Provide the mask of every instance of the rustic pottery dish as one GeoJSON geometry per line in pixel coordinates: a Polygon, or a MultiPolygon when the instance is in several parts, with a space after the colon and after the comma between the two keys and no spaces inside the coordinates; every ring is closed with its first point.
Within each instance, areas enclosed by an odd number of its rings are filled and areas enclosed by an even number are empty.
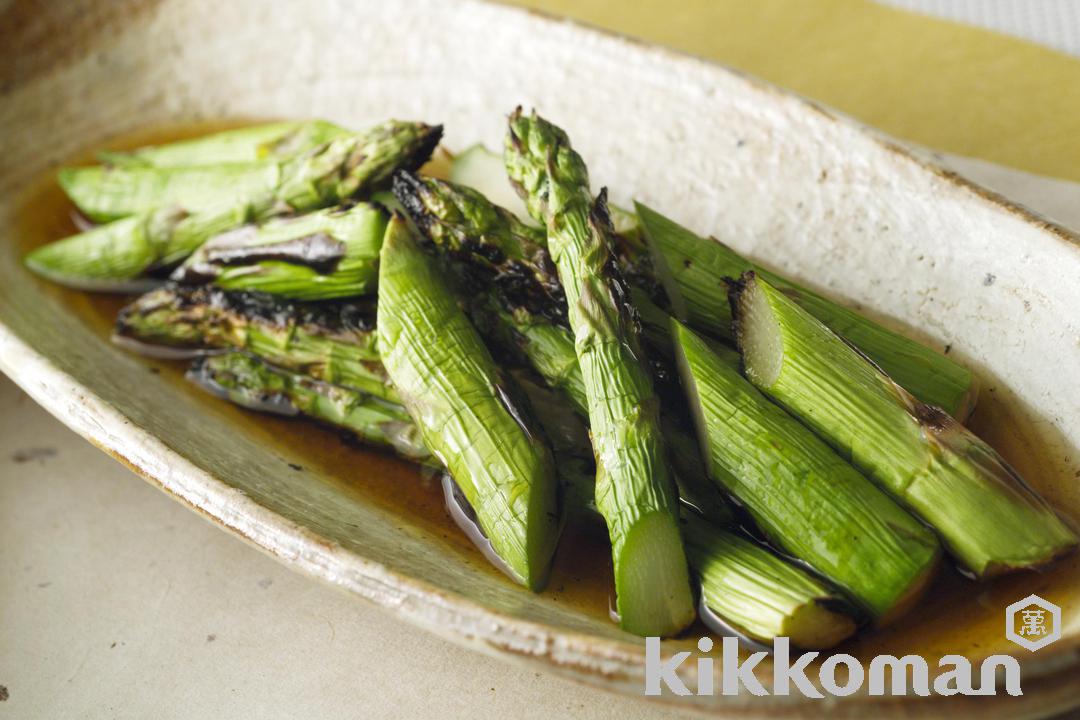
{"type": "MultiPolygon", "coordinates": [[[[55,288],[25,272],[19,261],[25,250],[65,233],[71,221],[50,174],[60,163],[145,128],[203,128],[243,118],[322,117],[356,128],[391,116],[445,123],[447,148],[500,143],[504,113],[518,104],[535,106],[568,129],[600,184],[622,205],[634,197],[957,357],[980,373],[984,393],[971,424],[1059,509],[1080,518],[1080,383],[1069,382],[1080,362],[1080,238],[909,153],[870,131],[797,98],[715,65],[545,17],[476,2],[275,3],[273,11],[253,0],[216,4],[167,0],[91,3],[81,12],[64,3],[7,8],[3,32],[10,59],[0,71],[0,155],[0,368],[70,427],[203,516],[295,568],[371,600],[451,640],[625,694],[642,693],[643,644],[608,621],[604,553],[583,560],[573,555],[592,552],[586,538],[565,538],[550,590],[535,596],[503,580],[446,524],[439,493],[393,458],[343,445],[331,433],[252,417],[182,386],[176,373],[110,346],[107,326],[118,304],[55,288]]],[[[979,587],[950,574],[934,587],[916,615],[885,631],[867,634],[839,649],[865,659],[879,653],[964,654],[974,661],[993,653],[1015,653],[1022,664],[1025,696],[1018,698],[881,698],[858,694],[827,706],[835,716],[908,715],[925,712],[1004,717],[1060,710],[1080,699],[1080,559],[1072,557],[1046,573],[1021,575],[979,587]],[[1062,607],[1063,638],[1036,654],[1014,646],[1003,637],[1003,608],[1033,591],[1062,607]]],[[[827,708],[799,696],[664,697],[662,701],[724,714],[803,715],[827,708]]],[[[664,646],[667,652],[693,648],[695,631],[664,646]]]]}

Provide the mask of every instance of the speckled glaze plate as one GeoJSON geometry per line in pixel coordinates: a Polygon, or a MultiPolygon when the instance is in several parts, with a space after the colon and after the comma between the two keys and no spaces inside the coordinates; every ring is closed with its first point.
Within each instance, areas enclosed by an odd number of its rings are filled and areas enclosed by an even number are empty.
{"type": "MultiPolygon", "coordinates": [[[[108,344],[104,320],[116,305],[61,291],[26,273],[18,261],[25,248],[57,236],[67,222],[53,186],[39,179],[72,156],[140,129],[223,118],[324,117],[356,128],[391,116],[445,123],[447,147],[500,143],[505,115],[516,105],[535,106],[568,129],[591,168],[595,186],[607,185],[616,203],[637,198],[970,363],[983,379],[984,393],[972,424],[1060,509],[1080,518],[1080,320],[1080,245],[1076,237],[945,171],[852,122],[722,67],[560,21],[487,4],[431,0],[326,2],[236,0],[212,5],[181,0],[6,5],[2,34],[8,55],[0,73],[0,368],[70,427],[191,508],[294,568],[357,594],[456,642],[626,694],[642,693],[643,644],[609,623],[576,556],[579,539],[567,538],[551,590],[534,596],[492,572],[444,525],[436,493],[405,488],[420,481],[391,458],[343,446],[327,433],[262,421],[192,392],[165,372],[108,344]]],[[[1017,653],[1025,673],[1023,698],[878,698],[860,694],[823,704],[793,696],[665,697],[659,701],[731,715],[907,715],[921,713],[1010,717],[1061,709],[1080,698],[1080,566],[1074,557],[1050,571],[977,586],[945,577],[910,619],[844,646],[855,656],[1017,653]],[[1034,591],[1063,607],[1064,637],[1035,654],[1003,639],[1004,607],[1034,591]]],[[[692,637],[665,644],[668,652],[692,648],[692,637]]]]}

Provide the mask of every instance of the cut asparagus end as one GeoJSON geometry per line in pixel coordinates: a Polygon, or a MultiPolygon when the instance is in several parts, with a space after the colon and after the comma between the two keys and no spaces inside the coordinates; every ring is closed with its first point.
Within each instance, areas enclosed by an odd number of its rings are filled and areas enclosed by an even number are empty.
{"type": "Polygon", "coordinates": [[[855,633],[857,626],[854,620],[847,615],[835,611],[830,604],[815,599],[796,608],[784,624],[780,636],[787,636],[796,647],[812,650],[832,648],[855,633]]]}
{"type": "Polygon", "coordinates": [[[966,571],[981,578],[1046,564],[1077,547],[1077,534],[1000,456],[941,409],[920,402],[780,290],[753,273],[745,274],[734,290],[732,304],[736,317],[737,338],[750,380],[795,414],[882,488],[930,525],[966,571]]]}
{"type": "Polygon", "coordinates": [[[743,356],[746,375],[756,385],[767,388],[771,386],[780,375],[784,359],[784,347],[779,322],[772,312],[767,299],[763,294],[754,291],[752,273],[742,277],[747,286],[735,290],[735,296],[738,307],[736,314],[738,320],[735,326],[736,340],[743,356]]]}
{"type": "Polygon", "coordinates": [[[480,525],[498,553],[526,587],[538,591],[546,581],[560,527],[554,462],[541,434],[529,428],[529,414],[516,406],[491,356],[430,259],[425,256],[401,215],[391,218],[381,250],[378,309],[379,347],[387,372],[432,453],[442,461],[477,514],[480,525]]]}
{"type": "Polygon", "coordinates": [[[683,525],[690,564],[699,581],[704,605],[724,622],[751,639],[768,644],[778,637],[788,637],[795,646],[806,649],[822,649],[834,646],[854,633],[856,624],[852,616],[854,610],[840,593],[805,570],[782,559],[767,549],[743,537],[708,524],[688,514],[683,525]]]}
{"type": "Polygon", "coordinates": [[[671,558],[681,558],[684,554],[677,521],[669,512],[652,512],[637,520],[625,537],[620,555],[615,559],[617,604],[621,628],[638,635],[667,637],[676,634],[693,622],[695,616],[686,562],[673,562],[671,558]]]}
{"type": "Polygon", "coordinates": [[[903,617],[915,607],[925,594],[937,577],[942,563],[942,553],[938,552],[934,557],[933,561],[927,564],[923,570],[912,582],[906,591],[897,598],[893,606],[875,619],[875,626],[880,627],[886,627],[903,617]]]}

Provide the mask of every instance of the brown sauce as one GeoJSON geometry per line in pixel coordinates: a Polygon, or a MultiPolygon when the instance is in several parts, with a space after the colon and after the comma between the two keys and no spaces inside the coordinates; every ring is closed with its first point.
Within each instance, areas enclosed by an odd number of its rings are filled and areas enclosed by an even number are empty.
{"type": "MultiPolygon", "coordinates": [[[[177,393],[187,393],[198,399],[205,411],[225,417],[246,435],[274,448],[283,436],[289,438],[286,456],[296,470],[315,470],[342,492],[406,519],[445,541],[445,551],[463,558],[473,565],[489,567],[479,551],[473,547],[449,517],[437,478],[423,475],[415,466],[385,453],[343,440],[341,433],[301,419],[275,417],[246,411],[203,392],[182,378],[188,363],[143,359],[148,369],[169,380],[177,393]],[[364,468],[361,478],[355,471],[364,468]]],[[[898,655],[917,652],[930,659],[953,652],[973,658],[1014,649],[1003,636],[1005,606],[1033,592],[1061,606],[1065,620],[1080,614],[1080,556],[1074,555],[1043,571],[1022,573],[983,583],[972,582],[947,566],[908,616],[885,629],[865,629],[835,650],[866,658],[883,652],[898,655]]],[[[608,618],[613,584],[609,547],[603,526],[567,528],[558,549],[551,578],[543,597],[595,618],[608,618]]],[[[1072,480],[1067,484],[1049,474],[1057,471],[1025,429],[1027,414],[983,387],[982,400],[968,426],[998,449],[1021,475],[1059,504],[1076,504],[1072,480]]],[[[73,209],[50,173],[30,188],[15,225],[21,255],[38,246],[77,232],[73,209]]],[[[128,297],[71,290],[40,280],[42,286],[89,326],[107,343],[115,318],[128,297]]],[[[120,150],[188,138],[250,123],[238,121],[194,124],[134,134],[106,144],[105,149],[120,150]]],[[[713,634],[699,621],[673,644],[693,650],[697,637],[713,634]]],[[[440,150],[424,170],[441,177],[448,171],[448,157],[440,150]]],[[[92,151],[71,159],[68,164],[95,163],[92,151]]],[[[493,576],[502,577],[496,569],[488,567],[493,576]]]]}

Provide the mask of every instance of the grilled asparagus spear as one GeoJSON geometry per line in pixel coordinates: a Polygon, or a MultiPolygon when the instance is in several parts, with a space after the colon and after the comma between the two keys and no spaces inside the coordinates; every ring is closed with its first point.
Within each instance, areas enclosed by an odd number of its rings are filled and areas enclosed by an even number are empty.
{"type": "Polygon", "coordinates": [[[187,377],[200,386],[239,405],[252,409],[286,415],[303,415],[329,425],[344,428],[364,442],[390,448],[403,457],[423,463],[434,462],[411,418],[402,406],[346,387],[326,383],[307,376],[271,367],[253,356],[238,351],[199,358],[188,372],[187,377]]]}
{"type": "Polygon", "coordinates": [[[182,283],[199,284],[209,282],[228,290],[252,290],[302,300],[320,300],[373,294],[377,281],[379,251],[386,226],[386,213],[374,205],[360,203],[350,208],[322,210],[296,217],[273,219],[259,226],[248,225],[212,238],[196,250],[172,275],[172,279],[182,283]]]}
{"type": "Polygon", "coordinates": [[[594,451],[597,461],[596,505],[606,519],[612,544],[618,610],[622,627],[641,635],[671,635],[685,627],[694,617],[686,560],[677,520],[677,497],[660,430],[659,403],[646,369],[640,364],[637,340],[626,314],[621,284],[611,276],[611,227],[602,196],[595,203],[590,194],[586,168],[562,131],[535,115],[525,116],[518,110],[511,115],[504,156],[509,175],[525,201],[531,215],[546,226],[549,248],[567,298],[569,318],[586,393],[594,451]]]}
{"type": "Polygon", "coordinates": [[[388,400],[398,400],[381,363],[374,323],[374,310],[369,304],[350,302],[303,304],[286,301],[272,296],[249,293],[232,293],[210,286],[189,287],[167,286],[140,296],[119,313],[114,332],[114,341],[148,354],[182,354],[186,351],[205,349],[227,349],[244,350],[275,365],[326,382],[341,385],[388,400]]]}
{"type": "Polygon", "coordinates": [[[673,321],[672,332],[686,396],[694,409],[710,475],[738,499],[773,543],[800,559],[847,592],[881,624],[887,623],[911,606],[932,577],[938,565],[939,547],[934,535],[843,460],[809,430],[763,396],[705,342],[677,321],[673,321]]]}
{"type": "Polygon", "coordinates": [[[523,585],[537,591],[545,583],[558,534],[557,489],[554,466],[549,452],[511,399],[494,362],[438,272],[413,239],[405,221],[397,215],[389,222],[380,260],[378,319],[379,343],[385,367],[404,404],[418,426],[427,446],[445,465],[476,513],[481,527],[499,555],[523,585]]]}
{"type": "Polygon", "coordinates": [[[197,166],[256,161],[269,158],[284,158],[305,152],[330,140],[348,133],[346,129],[323,120],[276,122],[228,130],[174,143],[144,147],[128,152],[102,152],[97,154],[101,161],[115,166],[130,167],[142,166],[163,167],[197,166]]]}
{"type": "Polygon", "coordinates": [[[1045,564],[1077,546],[1077,536],[1039,495],[1024,483],[994,450],[970,433],[944,411],[917,400],[784,293],[753,272],[746,273],[731,292],[737,339],[750,380],[804,421],[843,455],[936,530],[947,548],[971,574],[981,578],[1045,564]]]}
{"type": "Polygon", "coordinates": [[[755,265],[718,241],[700,237],[638,202],[637,212],[653,252],[659,278],[670,278],[666,288],[685,309],[686,321],[705,332],[731,338],[731,312],[724,278],[735,279],[748,270],[754,270],[819,320],[864,352],[911,393],[925,402],[940,406],[960,420],[965,419],[974,407],[977,397],[977,380],[969,370],[933,350],[891,331],[860,315],[755,265]]]}
{"type": "Polygon", "coordinates": [[[56,282],[79,287],[100,286],[108,282],[130,279],[183,260],[211,237],[241,225],[292,212],[301,213],[332,205],[372,190],[389,179],[395,168],[413,169],[425,161],[441,138],[441,127],[391,121],[359,134],[345,135],[301,155],[282,160],[197,167],[74,168],[61,172],[61,184],[79,207],[92,219],[115,221],[34,250],[24,259],[28,267],[56,282]]]}

